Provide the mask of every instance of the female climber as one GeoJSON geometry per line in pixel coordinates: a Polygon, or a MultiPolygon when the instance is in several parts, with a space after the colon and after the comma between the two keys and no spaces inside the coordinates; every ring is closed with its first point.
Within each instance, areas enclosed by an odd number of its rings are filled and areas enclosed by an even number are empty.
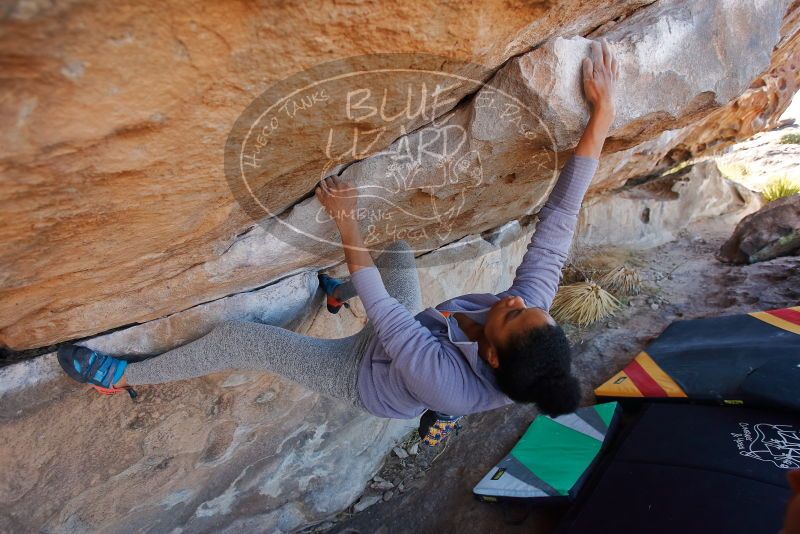
{"type": "Polygon", "coordinates": [[[251,322],[224,322],[201,338],[163,354],[136,363],[75,345],[63,345],[58,352],[59,363],[70,377],[93,386],[105,394],[126,391],[133,386],[183,380],[225,370],[252,370],[276,373],[321,394],[346,401],[374,415],[391,418],[415,418],[427,410],[460,416],[518,402],[535,402],[542,412],[553,415],[574,411],[580,401],[580,385],[572,373],[570,347],[564,333],[548,313],[572,239],[581,202],[596,169],[600,152],[615,115],[614,96],[618,65],[605,41],[591,43],[591,53],[582,63],[583,90],[590,107],[590,118],[572,157],[566,162],[548,199],[539,213],[539,222],[510,288],[499,294],[466,294],[422,311],[414,254],[404,241],[391,243],[375,263],[365,248],[357,221],[343,214],[355,213],[357,199],[343,194],[346,187],[335,178],[328,178],[316,190],[316,196],[335,221],[340,232],[351,280],[345,282],[322,275],[320,279],[332,311],[357,294],[363,303],[369,320],[361,332],[342,339],[319,339],[300,335],[279,327],[251,322]]]}

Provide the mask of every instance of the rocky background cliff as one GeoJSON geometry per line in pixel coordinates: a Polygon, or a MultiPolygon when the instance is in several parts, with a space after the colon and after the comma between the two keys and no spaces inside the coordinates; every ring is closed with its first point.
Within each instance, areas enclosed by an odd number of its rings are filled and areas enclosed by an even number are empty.
{"type": "MultiPolygon", "coordinates": [[[[414,423],[373,419],[269,375],[227,373],[168,386],[143,388],[139,401],[99,398],[63,379],[48,347],[73,339],[115,353],[150,355],[192,340],[227,318],[257,320],[324,337],[346,336],[365,321],[357,305],[343,317],[325,315],[315,273],[343,260],[335,243],[297,244],[280,236],[285,221],[301,228],[319,206],[310,196],[323,155],[304,145],[327,120],[310,122],[286,140],[287,154],[269,174],[259,176],[274,216],[255,218],[225,175],[225,149],[232,130],[254,100],[286,78],[341,58],[390,58],[392,69],[413,68],[426,61],[465,80],[449,88],[450,105],[416,119],[412,129],[389,131],[363,152],[336,161],[342,176],[356,184],[385,186],[391,163],[385,153],[403,145],[419,152],[428,124],[444,117],[467,134],[466,145],[481,157],[482,178],[462,194],[439,194],[440,208],[453,214],[444,233],[433,231],[423,219],[401,215],[420,202],[420,192],[395,191],[396,220],[417,247],[426,306],[466,291],[495,291],[507,285],[532,230],[531,217],[545,197],[554,172],[576,143],[588,115],[580,90],[578,66],[591,38],[606,37],[622,64],[617,116],[582,216],[579,241],[647,248],[669,240],[694,217],[740,217],[757,208],[709,169],[697,169],[688,181],[630,191],[675,165],[775,126],[800,84],[800,3],[796,0],[556,0],[540,2],[384,3],[284,3],[18,2],[5,6],[0,32],[2,142],[0,146],[0,344],[8,361],[44,354],[0,369],[0,529],[11,531],[146,531],[293,530],[332,516],[355,501],[392,446],[414,423]],[[546,126],[523,134],[486,102],[498,91],[529,106],[546,126]]],[[[439,180],[436,169],[424,165],[414,171],[421,192],[439,180]]],[[[377,244],[394,236],[378,232],[377,244]]]]}

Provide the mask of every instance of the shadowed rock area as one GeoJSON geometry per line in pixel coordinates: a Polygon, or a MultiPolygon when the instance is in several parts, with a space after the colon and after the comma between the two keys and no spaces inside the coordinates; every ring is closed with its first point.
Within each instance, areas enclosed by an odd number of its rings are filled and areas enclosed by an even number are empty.
{"type": "Polygon", "coordinates": [[[758,210],[763,202],[761,196],[745,187],[726,180],[720,173],[714,161],[704,161],[684,169],[623,188],[613,196],[605,196],[589,201],[584,205],[578,225],[576,242],[580,245],[623,245],[633,248],[641,248],[657,246],[673,240],[684,228],[700,219],[715,217],[721,222],[733,225],[743,216],[758,210]]]}

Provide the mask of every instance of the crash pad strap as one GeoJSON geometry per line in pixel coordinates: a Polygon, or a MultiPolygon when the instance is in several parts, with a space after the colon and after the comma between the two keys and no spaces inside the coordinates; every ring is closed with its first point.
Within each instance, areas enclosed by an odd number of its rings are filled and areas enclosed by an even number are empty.
{"type": "Polygon", "coordinates": [[[800,335],[800,306],[790,308],[750,313],[749,315],[774,326],[793,333],[800,335]]]}

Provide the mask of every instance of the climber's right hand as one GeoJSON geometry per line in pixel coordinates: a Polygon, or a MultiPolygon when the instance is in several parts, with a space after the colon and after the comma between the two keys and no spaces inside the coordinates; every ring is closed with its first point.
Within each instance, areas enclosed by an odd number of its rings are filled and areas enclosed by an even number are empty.
{"type": "Polygon", "coordinates": [[[331,176],[321,181],[315,190],[315,195],[319,201],[326,210],[329,216],[339,225],[356,222],[356,213],[358,197],[358,190],[350,186],[341,183],[337,177],[331,176]]]}
{"type": "Polygon", "coordinates": [[[610,49],[606,39],[599,41],[592,41],[590,52],[591,57],[584,58],[582,65],[584,95],[591,106],[592,115],[606,122],[610,125],[613,121],[615,114],[615,86],[619,73],[619,66],[610,49]]]}

